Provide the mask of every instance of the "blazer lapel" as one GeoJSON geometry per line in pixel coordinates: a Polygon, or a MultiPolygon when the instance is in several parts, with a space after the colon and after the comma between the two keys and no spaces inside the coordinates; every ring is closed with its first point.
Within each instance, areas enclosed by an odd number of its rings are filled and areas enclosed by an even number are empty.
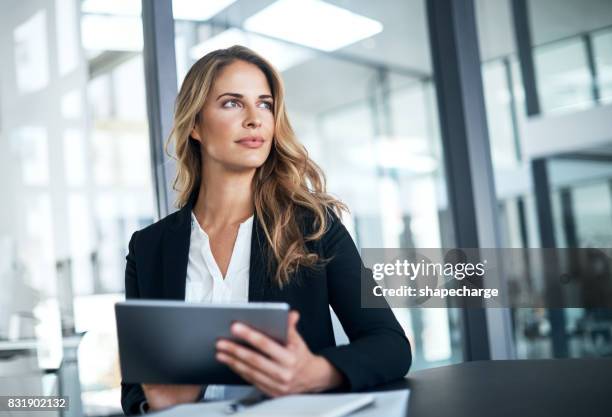
{"type": "Polygon", "coordinates": [[[249,278],[249,286],[248,297],[249,301],[265,301],[266,288],[269,283],[270,276],[267,272],[267,258],[268,244],[263,229],[259,222],[256,214],[253,220],[253,225],[251,243],[249,278]]]}
{"type": "Polygon", "coordinates": [[[162,297],[168,299],[185,300],[185,291],[191,229],[191,212],[192,204],[189,203],[183,207],[169,223],[164,232],[164,236],[162,240],[162,266],[163,270],[162,287],[162,297]]]}

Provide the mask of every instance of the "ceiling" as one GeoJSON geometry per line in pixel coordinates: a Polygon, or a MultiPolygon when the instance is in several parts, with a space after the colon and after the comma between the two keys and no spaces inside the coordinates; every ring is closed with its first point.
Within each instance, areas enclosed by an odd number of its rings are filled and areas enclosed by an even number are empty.
{"type": "MultiPolygon", "coordinates": [[[[384,25],[384,30],[370,39],[362,41],[344,48],[340,52],[344,54],[367,59],[391,66],[429,73],[431,69],[425,0],[326,0],[327,2],[379,21],[384,25]]],[[[582,32],[612,25],[612,0],[527,0],[532,23],[532,37],[535,45],[573,35],[582,32]]],[[[477,17],[481,55],[484,60],[514,52],[515,48],[512,27],[512,15],[509,0],[474,0],[477,17]]],[[[274,0],[239,0],[214,18],[239,27],[246,18],[274,2],[274,0]]]]}

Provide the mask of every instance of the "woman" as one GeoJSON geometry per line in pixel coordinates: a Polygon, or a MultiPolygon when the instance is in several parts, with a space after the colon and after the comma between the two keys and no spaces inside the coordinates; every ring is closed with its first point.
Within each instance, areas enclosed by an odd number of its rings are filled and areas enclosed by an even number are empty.
{"type": "MultiPolygon", "coordinates": [[[[289,123],[284,105],[284,90],[280,76],[268,62],[246,47],[234,46],[209,53],[193,65],[186,77],[177,98],[173,130],[171,134],[177,158],[177,175],[174,186],[178,193],[179,211],[134,234],[130,240],[125,277],[127,298],[176,299],[194,302],[284,301],[291,305],[288,327],[288,343],[283,346],[244,325],[234,323],[231,332],[265,354],[225,340],[217,344],[217,359],[265,394],[272,396],[337,389],[359,390],[405,376],[411,363],[410,345],[390,309],[365,309],[360,306],[360,277],[363,266],[355,246],[338,217],[345,206],[325,192],[324,175],[297,140],[289,123]],[[330,304],[338,316],[351,343],[336,348],[329,308],[330,304]]],[[[122,384],[122,407],[127,414],[200,400],[204,387],[187,385],[122,384]]],[[[208,391],[223,392],[223,387],[208,387],[206,398],[224,398],[208,391]]]]}

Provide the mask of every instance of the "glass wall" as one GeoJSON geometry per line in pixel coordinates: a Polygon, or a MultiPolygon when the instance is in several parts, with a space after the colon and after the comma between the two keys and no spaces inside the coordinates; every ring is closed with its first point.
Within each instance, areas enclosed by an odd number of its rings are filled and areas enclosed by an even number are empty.
{"type": "MultiPolygon", "coordinates": [[[[610,77],[612,4],[594,1],[574,2],[528,1],[533,44],[532,51],[542,115],[532,118],[526,117],[525,99],[514,38],[511,3],[507,0],[476,1],[485,97],[504,247],[541,247],[540,222],[550,221],[554,230],[552,238],[558,247],[591,247],[608,248],[612,243],[612,196],[610,192],[610,172],[612,133],[596,147],[586,144],[563,148],[555,132],[557,122],[576,113],[600,109],[610,103],[610,77]],[[535,190],[531,164],[536,157],[545,160],[549,179],[546,190],[535,190]],[[545,195],[552,207],[552,219],[539,219],[537,215],[538,200],[543,201],[537,193],[545,195]],[[539,141],[547,144],[548,153],[532,156],[526,149],[532,145],[526,141],[539,141]],[[538,136],[528,135],[532,124],[550,124],[549,134],[542,130],[538,136]]],[[[513,311],[514,335],[518,358],[608,356],[612,354],[612,321],[606,312],[567,308],[562,310],[532,309],[517,309],[513,311]],[[555,346],[551,337],[554,325],[561,326],[562,341],[555,346]]],[[[590,118],[591,123],[605,125],[607,121],[590,118]]],[[[594,126],[582,126],[583,133],[594,126]]]]}
{"type": "Polygon", "coordinates": [[[605,104],[608,104],[612,102],[612,51],[612,29],[611,29],[594,32],[592,39],[594,55],[594,61],[596,69],[596,79],[599,92],[600,101],[605,104]]]}
{"type": "Polygon", "coordinates": [[[527,5],[531,29],[538,87],[542,112],[556,114],[574,112],[600,104],[603,97],[600,90],[609,88],[609,64],[612,54],[612,48],[605,48],[606,38],[612,29],[612,3],[608,1],[586,0],[578,2],[569,0],[528,0],[527,5]]]}
{"type": "Polygon", "coordinates": [[[541,110],[544,114],[556,111],[574,111],[587,108],[594,105],[591,76],[589,72],[588,61],[582,38],[578,37],[560,42],[556,42],[533,49],[536,73],[536,78],[540,100],[541,110]]]}
{"type": "MultiPolygon", "coordinates": [[[[527,1],[531,24],[532,38],[532,50],[541,114],[559,114],[575,112],[610,102],[612,47],[612,19],[608,17],[612,14],[612,4],[590,0],[580,3],[567,1],[557,4],[546,1],[527,1]],[[560,13],[551,14],[546,11],[548,6],[555,8],[560,13]],[[575,19],[571,19],[567,16],[579,16],[575,19]]],[[[504,65],[511,61],[511,72],[504,84],[511,82],[516,86],[515,97],[519,103],[522,99],[522,87],[516,83],[520,76],[513,30],[512,13],[509,0],[495,0],[487,2],[483,0],[476,0],[480,37],[481,54],[485,68],[504,65]]],[[[488,89],[488,95],[506,89],[500,85],[488,89]]],[[[486,105],[490,107],[490,99],[486,105]]],[[[504,119],[497,117],[495,121],[504,119]]]]}
{"type": "MultiPolygon", "coordinates": [[[[288,111],[293,126],[312,157],[326,172],[329,191],[347,203],[351,211],[343,220],[359,248],[394,247],[441,247],[453,244],[447,204],[434,89],[431,81],[424,1],[381,2],[337,1],[309,3],[228,1],[220,11],[202,7],[193,15],[210,16],[207,20],[181,16],[181,0],[174,0],[177,67],[180,83],[191,64],[207,52],[236,44],[247,45],[270,60],[281,72],[286,85],[288,111]],[[319,24],[317,37],[305,37],[311,31],[309,16],[317,16],[319,24]]],[[[414,369],[453,363],[462,359],[458,315],[455,311],[442,309],[396,309],[395,313],[412,342],[414,349],[414,369]]],[[[336,329],[342,341],[341,327],[336,322],[336,329]]]]}
{"type": "Polygon", "coordinates": [[[12,1],[0,17],[0,49],[4,64],[0,69],[0,141],[3,151],[0,155],[0,191],[4,197],[0,206],[0,333],[0,345],[10,353],[0,358],[0,386],[4,392],[35,394],[57,392],[58,380],[48,382],[62,359],[62,390],[71,393],[71,412],[99,415],[119,411],[119,374],[113,304],[123,298],[125,254],[131,232],[153,222],[155,205],[151,180],[142,55],[142,26],[139,16],[127,18],[99,6],[110,3],[91,0],[12,1]]]}

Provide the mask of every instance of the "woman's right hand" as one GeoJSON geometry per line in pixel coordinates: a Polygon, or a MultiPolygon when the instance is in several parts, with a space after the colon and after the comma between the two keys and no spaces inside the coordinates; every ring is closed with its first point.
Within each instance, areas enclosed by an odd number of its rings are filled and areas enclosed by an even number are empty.
{"type": "Polygon", "coordinates": [[[202,392],[202,385],[182,385],[160,384],[141,384],[143,390],[150,410],[152,411],[159,410],[179,404],[195,402],[199,400],[202,392]]]}

